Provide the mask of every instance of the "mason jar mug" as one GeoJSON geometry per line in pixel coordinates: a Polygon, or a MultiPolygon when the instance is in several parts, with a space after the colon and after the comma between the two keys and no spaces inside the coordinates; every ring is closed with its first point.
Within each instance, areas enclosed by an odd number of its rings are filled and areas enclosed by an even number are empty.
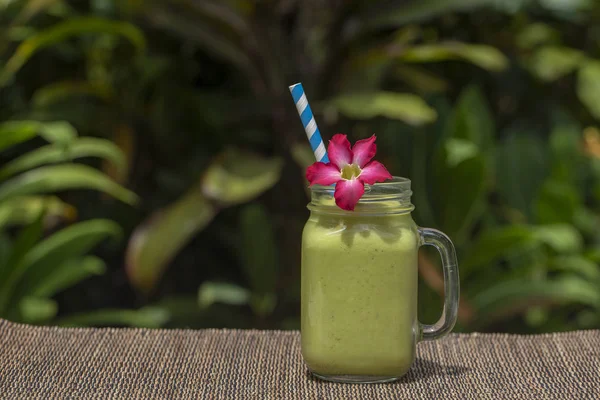
{"type": "Polygon", "coordinates": [[[416,344],[422,340],[436,339],[450,332],[456,321],[459,293],[458,268],[453,244],[445,234],[433,229],[418,227],[412,219],[410,180],[394,176],[393,180],[365,186],[365,193],[353,211],[345,211],[335,206],[332,186],[311,186],[310,216],[304,228],[302,242],[301,298],[301,343],[303,359],[311,372],[317,377],[331,381],[360,383],[393,381],[399,378],[409,370],[415,358],[416,344]],[[431,245],[440,252],[444,272],[445,302],[441,317],[435,325],[419,324],[417,317],[418,250],[421,245],[431,245]]]}

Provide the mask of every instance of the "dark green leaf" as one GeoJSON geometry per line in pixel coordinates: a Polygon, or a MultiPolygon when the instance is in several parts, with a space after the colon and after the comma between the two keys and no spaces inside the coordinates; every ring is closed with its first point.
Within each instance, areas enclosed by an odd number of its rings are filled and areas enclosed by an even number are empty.
{"type": "Polygon", "coordinates": [[[497,149],[496,180],[498,192],[510,207],[517,209],[532,218],[534,200],[548,173],[548,162],[544,144],[538,137],[521,131],[513,131],[497,149]]]}
{"type": "Polygon", "coordinates": [[[579,194],[572,184],[562,182],[550,179],[545,182],[541,188],[535,201],[535,207],[534,211],[536,222],[543,224],[568,223],[572,223],[577,209],[582,206],[582,200],[579,194]]]}
{"type": "Polygon", "coordinates": [[[65,203],[58,198],[53,196],[18,196],[0,203],[0,230],[8,226],[30,224],[43,212],[45,212],[46,219],[62,218],[67,219],[73,219],[76,215],[76,209],[70,205],[65,203]]]}
{"type": "Polygon", "coordinates": [[[58,306],[56,302],[50,299],[45,298],[25,297],[19,303],[20,322],[28,324],[44,323],[55,317],[58,311],[58,306]]]}
{"type": "Polygon", "coordinates": [[[577,85],[577,94],[580,100],[592,115],[595,119],[600,119],[600,61],[593,60],[585,62],[579,71],[577,85]]]}
{"type": "Polygon", "coordinates": [[[492,263],[516,250],[526,247],[534,243],[534,236],[532,231],[528,226],[513,225],[499,228],[483,233],[472,246],[469,247],[464,259],[460,263],[461,277],[466,277],[473,268],[478,267],[485,269],[490,268],[492,263]]]}
{"type": "Polygon", "coordinates": [[[95,275],[102,275],[107,267],[102,259],[92,256],[88,256],[81,258],[76,258],[62,263],[56,266],[51,272],[46,275],[42,274],[32,274],[30,278],[26,283],[27,287],[27,292],[36,297],[50,297],[63,290],[68,288],[89,277],[95,275]]]}
{"type": "Polygon", "coordinates": [[[99,157],[109,161],[114,165],[120,178],[127,172],[127,162],[123,153],[118,146],[108,140],[95,138],[80,138],[71,143],[66,147],[62,147],[54,145],[44,146],[29,152],[13,160],[0,169],[0,181],[11,175],[46,164],[57,163],[68,161],[78,158],[87,157],[99,157]]]}
{"type": "Polygon", "coordinates": [[[388,92],[374,92],[372,93],[362,93],[342,95],[332,100],[328,105],[348,117],[358,119],[370,119],[378,116],[382,116],[387,118],[400,120],[408,124],[416,126],[432,122],[437,118],[436,111],[429,106],[419,97],[412,94],[388,92]]]}
{"type": "Polygon", "coordinates": [[[129,279],[134,287],[145,292],[152,290],[172,259],[195,234],[206,227],[217,213],[215,208],[197,189],[194,188],[174,203],[163,209],[156,212],[133,232],[128,245],[126,255],[126,266],[129,279]]]}
{"type": "Polygon", "coordinates": [[[0,70],[0,87],[4,86],[13,75],[20,70],[23,65],[40,49],[59,43],[71,37],[92,33],[111,34],[126,37],[140,52],[145,50],[145,40],[143,34],[135,25],[125,22],[92,17],[77,17],[70,18],[51,27],[29,38],[19,45],[15,52],[0,70]]]}
{"type": "Polygon", "coordinates": [[[121,309],[104,309],[77,314],[68,316],[56,321],[56,325],[69,327],[80,326],[124,326],[150,328],[158,328],[167,323],[170,317],[168,312],[162,308],[158,307],[148,306],[137,310],[121,309]]]}
{"type": "Polygon", "coordinates": [[[50,193],[63,190],[78,189],[92,189],[104,192],[128,204],[133,204],[137,202],[138,198],[134,193],[124,188],[110,179],[109,177],[93,168],[79,164],[64,164],[62,165],[41,167],[27,172],[4,182],[0,187],[0,201],[4,201],[13,197],[18,196],[46,193],[50,193]]]}
{"type": "Polygon", "coordinates": [[[275,236],[267,210],[261,205],[257,203],[246,206],[243,210],[241,216],[240,227],[242,235],[242,249],[243,265],[245,273],[250,283],[250,287],[254,293],[263,294],[275,292],[279,269],[279,263],[275,236]]]}
{"type": "Polygon", "coordinates": [[[580,233],[572,225],[566,224],[555,224],[551,225],[540,225],[534,227],[534,236],[536,240],[548,246],[555,251],[562,254],[569,253],[575,253],[581,251],[583,244],[583,239],[580,233]]]}
{"type": "Polygon", "coordinates": [[[542,80],[550,82],[560,78],[574,71],[585,59],[584,54],[580,51],[565,47],[553,46],[544,46],[537,50],[531,57],[527,64],[532,73],[542,80]]]}
{"type": "Polygon", "coordinates": [[[573,255],[569,256],[562,256],[554,257],[551,262],[550,267],[554,270],[569,272],[573,272],[580,275],[583,278],[600,283],[600,266],[589,259],[578,255],[573,255]]]}
{"type": "Polygon", "coordinates": [[[486,169],[484,158],[473,143],[462,139],[448,139],[439,151],[434,162],[434,167],[432,187],[432,198],[436,220],[442,229],[455,240],[460,242],[469,231],[476,219],[483,210],[483,202],[485,193],[486,169]]]}
{"type": "Polygon", "coordinates": [[[201,184],[203,194],[209,199],[213,200],[222,205],[229,206],[250,201],[275,185],[280,177],[283,161],[279,158],[265,158],[231,148],[215,160],[204,173],[201,184]]]}
{"type": "Polygon", "coordinates": [[[493,47],[485,45],[480,45],[468,44],[457,42],[449,42],[447,43],[429,44],[412,47],[401,51],[397,58],[405,62],[414,62],[418,63],[437,62],[451,60],[463,60],[471,63],[489,71],[496,72],[504,70],[508,65],[508,60],[500,51],[493,47]]]}
{"type": "Polygon", "coordinates": [[[43,282],[51,276],[54,269],[71,259],[83,256],[104,239],[120,235],[121,229],[116,223],[106,220],[90,220],[71,225],[59,231],[37,244],[21,257],[20,262],[14,264],[14,268],[4,282],[4,289],[0,293],[0,310],[14,293],[17,297],[28,295],[29,282],[43,282]]]}
{"type": "Polygon", "coordinates": [[[250,300],[250,291],[235,284],[218,282],[206,282],[199,287],[198,294],[198,303],[201,309],[205,309],[216,303],[221,303],[231,305],[246,305],[250,300]]]}

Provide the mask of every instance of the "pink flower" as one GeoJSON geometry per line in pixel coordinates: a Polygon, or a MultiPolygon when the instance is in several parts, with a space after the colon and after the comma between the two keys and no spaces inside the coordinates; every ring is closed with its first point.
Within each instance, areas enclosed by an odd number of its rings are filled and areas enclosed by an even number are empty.
{"type": "Polygon", "coordinates": [[[357,141],[352,148],[345,134],[336,134],[329,143],[328,148],[329,163],[316,162],[307,168],[306,176],[311,186],[315,184],[324,185],[336,184],[334,195],[336,204],[342,209],[352,211],[364,193],[364,183],[371,185],[377,182],[382,182],[393,177],[380,162],[370,160],[376,155],[375,134],[369,138],[357,141]]]}

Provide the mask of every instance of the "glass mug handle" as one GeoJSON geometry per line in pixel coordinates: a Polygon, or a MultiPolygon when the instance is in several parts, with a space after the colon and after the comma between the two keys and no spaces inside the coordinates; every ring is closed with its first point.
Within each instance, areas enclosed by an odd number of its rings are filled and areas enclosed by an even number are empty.
{"type": "Polygon", "coordinates": [[[433,325],[422,324],[419,322],[420,340],[433,340],[444,336],[450,332],[454,326],[457,318],[459,298],[459,277],[457,260],[454,245],[448,236],[437,230],[429,228],[423,228],[419,227],[418,230],[421,241],[421,245],[429,245],[435,247],[440,254],[442,262],[444,279],[444,305],[442,314],[439,320],[433,325]]]}

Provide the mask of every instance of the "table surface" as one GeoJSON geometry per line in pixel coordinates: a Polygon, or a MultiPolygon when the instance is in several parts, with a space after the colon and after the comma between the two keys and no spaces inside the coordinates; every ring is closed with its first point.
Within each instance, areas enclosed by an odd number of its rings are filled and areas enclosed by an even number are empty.
{"type": "Polygon", "coordinates": [[[97,399],[362,399],[418,399],[600,399],[600,331],[593,330],[530,336],[498,334],[451,334],[442,340],[419,343],[416,362],[408,374],[398,382],[388,384],[354,385],[324,382],[312,378],[302,362],[298,331],[220,330],[161,330],[139,329],[34,327],[0,320],[0,399],[97,399]]]}

